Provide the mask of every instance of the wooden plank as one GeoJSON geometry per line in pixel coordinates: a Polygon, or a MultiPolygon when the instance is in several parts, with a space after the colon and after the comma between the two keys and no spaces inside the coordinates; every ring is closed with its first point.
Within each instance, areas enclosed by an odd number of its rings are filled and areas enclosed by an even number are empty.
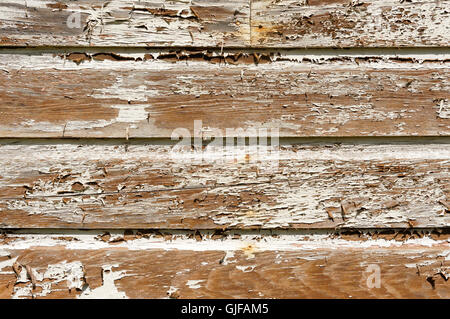
{"type": "Polygon", "coordinates": [[[32,144],[17,142],[2,144],[0,150],[0,228],[111,228],[214,229],[237,228],[241,229],[276,228],[381,228],[446,227],[450,225],[449,203],[450,199],[450,144],[384,145],[322,144],[273,147],[243,147],[207,148],[190,151],[178,146],[135,144],[128,145],[111,143],[92,145],[76,142],[67,144],[45,143],[32,144]]]}
{"type": "Polygon", "coordinates": [[[191,136],[205,130],[216,136],[237,136],[236,129],[257,130],[263,128],[277,130],[280,136],[435,136],[450,135],[449,55],[397,55],[375,56],[367,54],[317,55],[299,54],[243,54],[239,51],[226,53],[202,51],[180,51],[148,53],[73,53],[61,56],[48,53],[24,55],[18,54],[5,54],[0,57],[0,100],[0,137],[161,137],[170,138],[176,129],[188,130],[191,136]],[[196,119],[201,124],[195,132],[196,119]]]}
{"type": "Polygon", "coordinates": [[[84,0],[77,1],[61,0],[35,0],[31,1],[1,1],[0,6],[0,46],[125,46],[158,47],[173,46],[214,47],[245,46],[249,44],[249,0],[214,0],[174,1],[152,0],[147,1],[133,0],[118,0],[106,1],[84,0]]]}
{"type": "Polygon", "coordinates": [[[417,0],[407,1],[385,0],[301,0],[253,0],[251,6],[251,46],[266,47],[406,47],[448,46],[450,42],[450,24],[449,1],[429,1],[417,0]]]}
{"type": "Polygon", "coordinates": [[[109,1],[29,0],[1,2],[0,8],[0,298],[450,298],[450,108],[449,1],[339,0],[186,0],[113,0],[109,1]],[[219,142],[234,143],[233,136],[248,137],[249,146],[222,146],[219,142]],[[189,137],[187,146],[169,139],[178,135],[189,137]],[[271,147],[264,144],[266,134],[273,137],[271,147]]]}
{"type": "Polygon", "coordinates": [[[97,246],[89,241],[85,242],[76,236],[71,239],[50,241],[36,238],[31,249],[27,247],[33,242],[27,238],[1,246],[0,273],[0,297],[5,298],[223,298],[450,298],[449,269],[449,243],[418,239],[398,246],[386,240],[378,241],[354,242],[332,239],[290,241],[288,245],[281,240],[266,240],[264,244],[247,245],[240,240],[204,240],[200,241],[184,239],[173,242],[142,239],[127,242],[128,248],[114,247],[99,240],[97,246]],[[150,242],[159,247],[167,248],[151,248],[150,242]]]}
{"type": "Polygon", "coordinates": [[[299,1],[295,0],[244,0],[222,1],[198,0],[185,2],[153,0],[149,1],[113,0],[104,4],[91,0],[72,1],[36,0],[23,2],[1,2],[0,7],[0,27],[2,35],[0,45],[7,46],[145,46],[235,47],[240,46],[276,47],[381,47],[448,46],[450,18],[448,11],[448,1],[430,1],[418,0],[401,2],[392,0],[368,0],[360,1],[334,0],[330,1],[314,0],[299,1]]]}

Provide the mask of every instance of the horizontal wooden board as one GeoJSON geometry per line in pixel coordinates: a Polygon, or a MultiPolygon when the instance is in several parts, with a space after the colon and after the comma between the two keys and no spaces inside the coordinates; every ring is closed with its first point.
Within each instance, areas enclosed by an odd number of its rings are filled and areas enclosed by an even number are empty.
{"type": "Polygon", "coordinates": [[[72,53],[65,55],[37,53],[29,55],[5,54],[0,57],[0,116],[0,137],[171,137],[174,133],[187,130],[190,135],[238,136],[236,129],[242,129],[246,136],[259,135],[261,129],[268,129],[270,134],[289,136],[441,136],[450,134],[449,55],[380,56],[343,54],[338,56],[326,55],[266,54],[231,52],[226,54],[204,51],[181,51],[150,53],[72,53]]]}
{"type": "Polygon", "coordinates": [[[279,149],[270,147],[245,147],[207,148],[190,151],[178,146],[149,145],[101,144],[93,145],[73,143],[63,144],[29,144],[20,142],[0,145],[0,228],[161,228],[165,229],[286,228],[377,228],[448,227],[450,223],[450,144],[384,145],[313,145],[283,146],[279,149]]]}
{"type": "Polygon", "coordinates": [[[450,54],[450,1],[398,0],[168,0],[29,0],[0,2],[0,298],[450,298],[450,54]],[[234,136],[246,137],[250,146],[221,146],[219,142],[235,143],[234,136]],[[172,138],[185,137],[183,145],[172,138]],[[265,135],[273,138],[266,147],[265,135]]]}
{"type": "Polygon", "coordinates": [[[7,1],[0,4],[0,45],[7,46],[151,46],[234,47],[238,46],[271,47],[381,47],[449,46],[449,35],[450,15],[448,11],[448,1],[429,1],[420,0],[408,1],[380,0],[357,1],[337,0],[328,1],[318,0],[276,0],[238,0],[228,1],[218,0],[172,1],[150,0],[143,1],[131,0],[114,0],[102,3],[94,0],[69,1],[65,0],[35,0],[22,2],[7,1]]]}
{"type": "Polygon", "coordinates": [[[450,42],[450,22],[449,1],[412,0],[408,1],[386,0],[301,0],[253,0],[251,6],[251,40],[252,46],[267,47],[393,47],[448,46],[450,42]]]}
{"type": "Polygon", "coordinates": [[[276,243],[269,249],[261,250],[250,245],[226,251],[228,243],[220,241],[210,242],[210,248],[202,250],[201,242],[185,246],[187,239],[178,243],[178,249],[144,248],[130,244],[129,249],[119,247],[101,248],[87,245],[83,248],[67,248],[73,246],[83,247],[83,242],[73,238],[55,247],[45,242],[30,249],[20,242],[0,246],[0,298],[15,298],[446,298],[450,298],[449,263],[449,244],[426,242],[415,244],[391,245],[386,241],[376,244],[342,243],[338,246],[329,240],[324,240],[320,249],[311,241],[291,243],[291,249],[281,249],[276,243]]]}
{"type": "Polygon", "coordinates": [[[106,1],[84,0],[77,1],[61,0],[35,0],[31,1],[1,1],[0,6],[0,45],[5,46],[140,46],[144,47],[181,46],[244,46],[249,44],[249,0],[213,0],[173,1],[151,0],[147,1],[133,0],[118,0],[106,1]]]}

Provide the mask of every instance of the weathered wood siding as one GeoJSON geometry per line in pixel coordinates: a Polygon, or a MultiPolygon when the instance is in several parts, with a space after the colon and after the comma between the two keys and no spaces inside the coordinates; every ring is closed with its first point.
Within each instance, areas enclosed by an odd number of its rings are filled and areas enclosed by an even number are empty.
{"type": "Polygon", "coordinates": [[[0,145],[4,158],[0,173],[2,177],[0,183],[0,225],[5,228],[126,228],[201,229],[241,228],[371,228],[446,227],[450,221],[449,207],[450,199],[450,144],[408,145],[345,145],[329,147],[323,145],[286,147],[277,153],[269,151],[264,155],[254,149],[225,148],[222,157],[218,150],[187,151],[171,146],[130,145],[126,148],[113,145],[24,145],[0,145]]]}
{"type": "Polygon", "coordinates": [[[274,47],[280,46],[289,47],[387,47],[448,46],[450,42],[450,22],[449,1],[429,1],[415,0],[409,1],[389,0],[302,0],[252,0],[251,39],[252,45],[274,47]]]}
{"type": "Polygon", "coordinates": [[[142,1],[119,0],[105,1],[86,0],[70,1],[33,0],[29,1],[8,1],[0,3],[0,28],[3,32],[0,44],[8,46],[93,46],[190,47],[229,47],[246,46],[269,47],[379,47],[448,46],[450,26],[449,0],[425,1],[367,0],[363,1],[339,0],[211,0],[167,1],[160,0],[142,1]]]}
{"type": "Polygon", "coordinates": [[[102,1],[10,0],[0,2],[0,298],[450,298],[449,264],[450,250],[450,1],[330,0],[270,0],[102,1]],[[373,270],[380,278],[375,288],[371,283],[373,270]]]}
{"type": "Polygon", "coordinates": [[[312,55],[263,53],[209,52],[205,50],[132,54],[81,53],[20,55],[6,54],[0,56],[0,81],[4,84],[0,89],[1,106],[0,131],[2,137],[127,137],[170,137],[176,128],[187,128],[194,136],[194,120],[201,120],[202,127],[220,130],[223,136],[234,134],[225,129],[242,128],[246,131],[277,128],[280,136],[395,136],[414,135],[427,136],[450,135],[450,89],[449,72],[450,55],[443,54],[435,57],[405,54],[400,58],[394,54],[380,57],[365,54],[316,57],[312,55]]]}
{"type": "Polygon", "coordinates": [[[9,241],[7,252],[0,250],[0,296],[19,298],[331,298],[449,298],[448,278],[449,254],[448,245],[436,244],[430,247],[428,242],[419,239],[411,240],[411,244],[398,244],[391,247],[375,247],[385,240],[370,240],[359,247],[350,245],[331,239],[315,238],[278,244],[276,240],[271,244],[238,239],[215,242],[209,240],[179,239],[167,244],[163,240],[141,239],[109,244],[97,239],[54,236],[60,238],[46,239],[37,237],[9,241]],[[379,288],[370,288],[367,284],[370,279],[369,265],[379,265],[383,285],[379,288]],[[41,240],[42,245],[35,247],[36,240],[41,240]],[[321,241],[321,245],[315,245],[314,240],[321,241]],[[141,249],[126,248],[135,245],[141,249]]]}
{"type": "Polygon", "coordinates": [[[205,46],[245,46],[249,44],[250,22],[249,10],[250,6],[248,0],[217,0],[171,1],[156,0],[148,1],[130,1],[124,0],[102,1],[92,0],[70,1],[66,0],[62,1],[35,0],[31,1],[1,2],[0,7],[0,30],[2,30],[1,45],[10,46],[128,46],[155,47],[188,46],[200,47],[205,46]]]}

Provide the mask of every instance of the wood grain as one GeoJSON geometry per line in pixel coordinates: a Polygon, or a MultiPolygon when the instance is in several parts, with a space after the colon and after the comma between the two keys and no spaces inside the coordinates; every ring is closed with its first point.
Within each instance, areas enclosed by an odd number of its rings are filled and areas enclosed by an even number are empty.
{"type": "Polygon", "coordinates": [[[32,144],[18,143],[0,145],[0,227],[5,228],[113,228],[214,229],[237,228],[241,229],[270,228],[374,228],[449,227],[450,217],[447,204],[450,200],[450,144],[382,145],[306,145],[259,148],[249,147],[206,148],[191,151],[179,146],[130,145],[69,143],[65,144],[32,144]]]}
{"type": "Polygon", "coordinates": [[[90,0],[72,1],[37,0],[33,1],[1,1],[0,6],[0,45],[5,46],[140,46],[145,47],[186,46],[200,47],[231,46],[244,46],[249,44],[249,2],[245,0],[233,0],[229,1],[217,0],[173,1],[151,0],[152,1],[124,0],[100,1],[90,0]]]}
{"type": "MultiPolygon", "coordinates": [[[[450,298],[450,285],[448,279],[449,265],[449,244],[433,244],[429,245],[405,244],[400,246],[382,247],[375,245],[367,247],[351,247],[315,248],[306,242],[297,242],[294,249],[258,250],[255,246],[226,251],[219,248],[204,250],[174,249],[133,249],[115,248],[67,249],[66,245],[56,246],[38,245],[30,249],[16,249],[3,244],[0,265],[0,297],[5,298],[195,298],[450,298]],[[375,273],[379,274],[379,287],[375,286],[375,273]],[[33,283],[28,273],[34,275],[33,283]]],[[[220,242],[211,247],[219,247],[220,242]]]]}
{"type": "Polygon", "coordinates": [[[352,55],[327,56],[286,54],[245,54],[238,52],[221,53],[204,51],[180,51],[169,53],[73,53],[59,56],[45,53],[28,55],[4,54],[0,59],[0,100],[0,137],[171,137],[175,130],[187,130],[191,136],[201,134],[220,136],[238,136],[237,128],[247,134],[258,135],[260,129],[273,130],[282,136],[448,136],[450,132],[450,104],[449,59],[447,55],[384,56],[352,55]],[[194,125],[196,120],[202,122],[196,131],[194,125]]]}
{"type": "Polygon", "coordinates": [[[426,1],[418,0],[408,1],[386,0],[358,0],[354,1],[346,0],[252,0],[251,46],[266,47],[406,47],[440,46],[447,47],[450,42],[450,24],[449,1],[426,1]]]}
{"type": "Polygon", "coordinates": [[[36,0],[24,2],[4,2],[0,4],[0,45],[7,46],[152,46],[231,47],[244,46],[265,47],[398,47],[448,46],[450,18],[447,0],[439,2],[418,0],[411,1],[377,0],[360,1],[340,0],[294,0],[235,0],[231,1],[215,0],[200,0],[183,2],[154,0],[148,1],[114,0],[102,3],[92,0],[72,1],[36,0]],[[79,21],[72,13],[79,14],[79,21]]]}
{"type": "Polygon", "coordinates": [[[450,54],[450,1],[422,0],[167,0],[29,0],[0,2],[0,298],[450,298],[450,54]],[[265,136],[273,137],[266,146],[265,136]]]}

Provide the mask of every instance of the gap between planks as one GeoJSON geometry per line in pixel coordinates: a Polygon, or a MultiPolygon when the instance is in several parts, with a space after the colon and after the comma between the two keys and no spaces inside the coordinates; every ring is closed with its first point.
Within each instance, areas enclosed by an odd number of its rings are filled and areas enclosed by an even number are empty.
{"type": "MultiPolygon", "coordinates": [[[[358,145],[417,145],[440,144],[450,144],[450,136],[367,136],[337,137],[333,136],[317,137],[286,137],[280,136],[278,143],[281,146],[296,145],[331,145],[335,144],[358,145]]],[[[176,145],[180,141],[169,138],[142,138],[138,137],[120,138],[110,137],[112,138],[97,138],[93,137],[87,138],[73,138],[69,137],[65,138],[51,138],[28,137],[24,138],[18,137],[10,137],[6,138],[0,138],[0,145],[56,145],[60,144],[99,145],[176,145]]],[[[202,145],[208,145],[211,141],[202,141],[202,145]]],[[[247,145],[251,137],[244,137],[247,145]]],[[[226,137],[222,137],[225,146],[226,137]]],[[[270,138],[268,138],[268,144],[270,144],[270,138]]],[[[194,138],[191,143],[194,144],[194,138]]],[[[235,141],[238,137],[234,137],[235,141]]]]}
{"type": "Polygon", "coordinates": [[[419,228],[415,229],[394,229],[334,230],[307,230],[280,229],[272,230],[190,230],[158,229],[127,230],[119,229],[94,229],[84,230],[50,229],[19,229],[0,232],[0,250],[5,249],[30,249],[38,242],[41,247],[59,246],[63,245],[73,249],[92,249],[94,245],[98,248],[119,247],[128,248],[132,250],[149,249],[212,250],[240,250],[251,247],[256,251],[278,250],[321,249],[376,247],[427,246],[440,246],[449,250],[450,236],[450,228],[438,229],[419,228]]]}
{"type": "Polygon", "coordinates": [[[164,52],[170,52],[179,50],[192,51],[197,51],[208,50],[217,53],[234,53],[238,52],[243,53],[280,53],[284,55],[327,55],[331,56],[342,55],[369,56],[396,55],[400,56],[419,55],[443,55],[450,54],[450,46],[444,47],[367,47],[328,48],[314,47],[302,48],[280,47],[274,48],[254,47],[256,46],[249,47],[245,46],[241,47],[229,47],[223,48],[215,46],[190,47],[182,46],[160,47],[132,47],[110,46],[88,47],[90,46],[24,46],[20,47],[8,46],[0,46],[0,54],[30,54],[53,53],[92,52],[107,53],[107,52],[124,53],[141,53],[164,52]]]}
{"type": "Polygon", "coordinates": [[[247,229],[228,227],[225,229],[183,229],[161,228],[148,228],[144,229],[134,228],[128,228],[124,229],[118,228],[91,228],[87,229],[49,228],[0,228],[0,235],[61,235],[66,236],[89,235],[95,235],[109,233],[113,235],[136,234],[140,232],[151,234],[155,234],[159,233],[177,236],[186,236],[197,233],[206,236],[210,236],[216,234],[221,234],[224,236],[276,236],[280,237],[299,236],[340,236],[342,235],[359,237],[362,236],[372,236],[376,234],[401,233],[410,234],[416,233],[426,235],[435,232],[443,236],[450,236],[450,225],[446,227],[420,227],[404,228],[390,227],[380,228],[348,228],[344,229],[334,228],[305,228],[301,229],[288,227],[284,228],[280,227],[271,229],[265,229],[259,228],[251,229],[247,229]]]}

